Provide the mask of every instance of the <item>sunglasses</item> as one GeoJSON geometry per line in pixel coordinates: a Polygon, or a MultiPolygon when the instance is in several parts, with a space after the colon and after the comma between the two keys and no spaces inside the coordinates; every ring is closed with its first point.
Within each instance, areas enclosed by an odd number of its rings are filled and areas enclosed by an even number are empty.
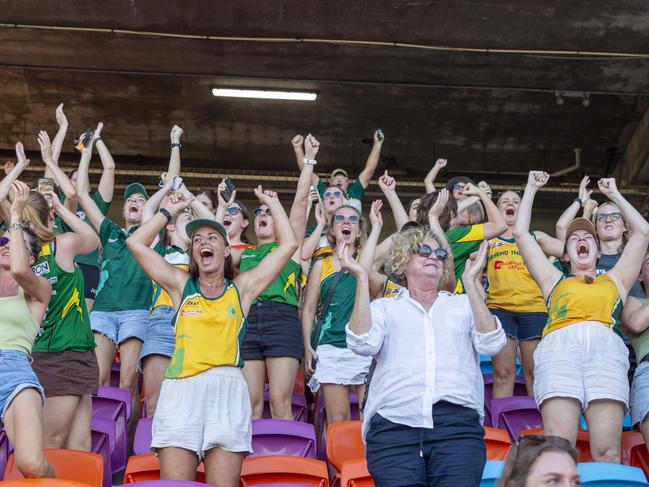
{"type": "Polygon", "coordinates": [[[265,210],[261,208],[257,208],[254,210],[254,214],[257,218],[257,216],[271,216],[271,212],[269,208],[265,210]]]}
{"type": "Polygon", "coordinates": [[[326,191],[322,194],[324,198],[335,197],[337,198],[342,197],[342,192],[340,191],[326,191]]]}
{"type": "Polygon", "coordinates": [[[347,221],[352,224],[358,224],[360,220],[360,218],[356,215],[351,215],[347,217],[344,216],[344,215],[338,214],[334,216],[334,221],[337,223],[342,223],[345,221],[347,221]]]}
{"type": "Polygon", "coordinates": [[[5,247],[10,244],[10,239],[7,237],[0,237],[0,247],[5,247]]]}
{"type": "Polygon", "coordinates": [[[457,190],[458,191],[463,190],[466,185],[463,183],[457,183],[453,186],[453,190],[457,190]]]}
{"type": "Polygon", "coordinates": [[[596,217],[596,221],[601,222],[605,222],[609,217],[611,221],[617,221],[621,219],[623,215],[619,212],[615,212],[613,213],[598,213],[596,217]]]}
{"type": "MultiPolygon", "coordinates": [[[[241,211],[240,208],[236,207],[230,207],[226,209],[226,213],[231,216],[233,216],[237,214],[237,213],[241,211]]],[[[257,210],[255,210],[255,215],[257,215],[257,210]]],[[[270,214],[270,212],[267,212],[267,214],[270,214]]]]}
{"type": "Polygon", "coordinates": [[[440,261],[445,261],[449,253],[443,248],[439,247],[434,249],[427,244],[423,244],[418,246],[417,251],[418,255],[423,256],[421,257],[428,258],[434,254],[435,258],[440,261]]]}

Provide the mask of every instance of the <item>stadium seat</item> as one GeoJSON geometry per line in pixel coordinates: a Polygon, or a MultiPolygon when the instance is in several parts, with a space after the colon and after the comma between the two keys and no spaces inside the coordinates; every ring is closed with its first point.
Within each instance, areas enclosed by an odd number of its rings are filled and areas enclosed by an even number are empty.
{"type": "Polygon", "coordinates": [[[535,401],[533,397],[525,396],[505,397],[491,400],[491,412],[492,426],[501,429],[507,430],[513,442],[518,440],[521,431],[532,428],[537,428],[542,426],[542,418],[535,401]]]}
{"type": "MultiPolygon", "coordinates": [[[[489,373],[490,374],[483,374],[484,390],[484,414],[485,412],[484,426],[493,426],[491,418],[491,402],[493,398],[493,375],[489,373]]],[[[515,379],[514,392],[514,396],[527,396],[527,390],[525,386],[525,381],[523,376],[516,376],[515,379]]]]}
{"type": "Polygon", "coordinates": [[[100,397],[115,399],[123,402],[125,404],[127,421],[131,418],[131,394],[129,390],[118,388],[120,387],[115,387],[99,386],[98,389],[97,396],[100,397]]]}
{"type": "Polygon", "coordinates": [[[1,487],[92,487],[88,484],[69,480],[59,479],[50,479],[44,478],[36,479],[33,478],[29,479],[21,479],[7,480],[0,483],[1,487]]]}
{"type": "MultiPolygon", "coordinates": [[[[94,453],[74,450],[58,449],[45,449],[45,455],[48,461],[53,467],[56,473],[57,478],[79,482],[90,485],[92,487],[102,487],[104,479],[104,461],[101,455],[94,453]]],[[[7,480],[20,479],[24,477],[16,467],[14,453],[9,457],[7,464],[4,478],[7,480]]]]}
{"type": "MultiPolygon", "coordinates": [[[[307,422],[307,404],[306,397],[302,394],[292,393],[292,410],[294,421],[307,422]]],[[[265,390],[264,393],[264,408],[262,414],[262,419],[272,419],[271,411],[270,408],[269,391],[265,390]]]]}
{"type": "Polygon", "coordinates": [[[4,430],[0,427],[0,480],[2,480],[4,473],[9,454],[9,441],[7,436],[4,430]]]}
{"type": "Polygon", "coordinates": [[[153,418],[147,418],[149,417],[139,419],[136,427],[133,445],[133,453],[137,455],[142,454],[151,453],[152,429],[153,418]]]}
{"type": "Polygon", "coordinates": [[[497,487],[499,479],[502,473],[504,465],[504,461],[500,461],[488,460],[485,465],[483,472],[482,479],[480,483],[480,487],[497,487]]]}
{"type": "Polygon", "coordinates": [[[129,486],[138,487],[204,487],[208,485],[204,483],[192,481],[178,480],[147,480],[129,484],[129,486]]]}
{"type": "MultiPolygon", "coordinates": [[[[152,453],[136,455],[129,457],[124,474],[124,484],[128,484],[145,481],[154,480],[160,480],[160,465],[158,457],[152,453]]],[[[205,482],[204,465],[201,463],[198,468],[195,481],[199,482],[205,482]]]]}
{"type": "MultiPolygon", "coordinates": [[[[322,395],[318,394],[315,401],[314,408],[315,423],[318,441],[318,457],[324,461],[326,458],[325,454],[326,450],[326,433],[328,424],[327,423],[325,403],[322,395]]],[[[350,400],[351,420],[360,420],[360,406],[357,393],[350,393],[350,400]]]]}
{"type": "Polygon", "coordinates": [[[252,445],[255,456],[292,456],[310,458],[316,458],[316,440],[315,429],[312,424],[288,420],[259,419],[252,422],[252,445]]]}
{"type": "Polygon", "coordinates": [[[621,487],[644,486],[649,485],[644,473],[640,468],[624,465],[599,462],[590,462],[588,463],[579,463],[577,467],[581,478],[581,485],[584,487],[621,487]]]}
{"type": "Polygon", "coordinates": [[[362,426],[362,421],[358,420],[352,420],[328,425],[326,437],[326,453],[330,464],[340,473],[344,462],[361,458],[365,458],[365,446],[362,440],[361,430],[362,426]]]}
{"type": "Polygon", "coordinates": [[[484,427],[485,433],[485,441],[487,452],[487,460],[505,460],[512,446],[512,442],[509,433],[505,430],[498,429],[490,427],[484,427]]]}
{"type": "Polygon", "coordinates": [[[359,458],[361,459],[349,460],[343,463],[341,471],[341,478],[340,487],[374,487],[374,482],[368,471],[367,462],[365,458],[359,458]]]}
{"type": "Polygon", "coordinates": [[[111,438],[111,471],[114,474],[123,470],[126,464],[127,456],[127,443],[128,439],[126,413],[126,409],[123,401],[116,399],[104,397],[92,396],[92,429],[108,433],[111,438]]]}
{"type": "Polygon", "coordinates": [[[263,457],[251,457],[244,459],[242,467],[240,487],[256,486],[263,484],[274,484],[279,482],[304,484],[325,487],[329,486],[327,466],[323,461],[306,458],[277,456],[263,457]]]}
{"type": "Polygon", "coordinates": [[[622,434],[621,449],[621,459],[623,464],[641,468],[648,479],[649,479],[649,454],[642,434],[637,432],[625,432],[622,434]]]}
{"type": "Polygon", "coordinates": [[[110,442],[108,434],[98,431],[91,431],[91,452],[99,454],[102,456],[104,468],[104,472],[103,487],[111,487],[112,483],[112,478],[110,456],[110,442]]]}
{"type": "MultiPolygon", "coordinates": [[[[578,430],[576,445],[576,448],[578,451],[579,456],[578,461],[581,462],[592,462],[592,457],[590,449],[590,442],[589,435],[588,431],[584,430],[578,430]]],[[[545,434],[543,428],[534,428],[522,431],[521,432],[520,437],[531,435],[537,435],[541,436],[545,434]]]]}

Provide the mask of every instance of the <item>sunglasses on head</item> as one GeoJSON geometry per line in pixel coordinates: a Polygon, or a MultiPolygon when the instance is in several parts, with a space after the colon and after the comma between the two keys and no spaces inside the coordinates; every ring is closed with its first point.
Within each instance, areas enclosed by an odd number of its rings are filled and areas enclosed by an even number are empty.
{"type": "Polygon", "coordinates": [[[333,191],[326,191],[323,193],[323,197],[325,198],[334,197],[339,198],[337,197],[342,197],[342,192],[337,190],[333,191]]]}
{"type": "Polygon", "coordinates": [[[623,215],[619,212],[615,212],[611,213],[598,213],[596,217],[597,222],[602,222],[607,220],[609,217],[611,221],[617,221],[621,219],[623,215]]]}
{"type": "MultiPolygon", "coordinates": [[[[241,211],[240,208],[236,207],[230,207],[226,209],[226,213],[231,216],[233,216],[237,214],[237,213],[241,211]]],[[[255,209],[255,215],[257,214],[255,209]]],[[[269,215],[269,212],[268,213],[269,215]]]]}
{"type": "Polygon", "coordinates": [[[257,216],[271,216],[271,212],[270,209],[268,209],[256,208],[254,211],[254,215],[257,216]]]}
{"type": "Polygon", "coordinates": [[[339,214],[338,214],[334,216],[334,221],[337,223],[342,223],[345,221],[347,221],[352,224],[356,224],[359,223],[360,219],[357,215],[351,215],[346,217],[346,216],[339,214]]]}
{"type": "Polygon", "coordinates": [[[433,254],[437,260],[443,261],[448,257],[448,252],[444,248],[438,247],[434,249],[427,244],[423,244],[418,246],[417,251],[418,255],[428,259],[433,254]]]}

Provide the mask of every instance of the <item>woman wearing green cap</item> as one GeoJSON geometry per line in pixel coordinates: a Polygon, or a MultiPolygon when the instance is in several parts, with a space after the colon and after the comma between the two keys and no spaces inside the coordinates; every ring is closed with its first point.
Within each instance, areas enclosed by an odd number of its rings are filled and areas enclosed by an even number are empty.
{"type": "Polygon", "coordinates": [[[200,218],[189,223],[186,228],[190,238],[189,271],[185,271],[171,264],[143,242],[150,239],[189,204],[182,199],[174,203],[170,199],[157,214],[138,229],[135,237],[127,241],[128,248],[149,276],[170,295],[176,313],[174,324],[176,335],[175,350],[162,387],[153,425],[152,448],[159,453],[162,479],[194,480],[199,461],[204,461],[206,482],[221,487],[238,487],[242,459],[251,449],[251,406],[247,387],[241,371],[243,362],[239,348],[246,330],[246,315],[254,299],[268,287],[299,247],[290,222],[275,193],[264,192],[260,185],[255,191],[256,198],[271,210],[275,219],[279,244],[275,251],[250,270],[232,278],[229,242],[226,229],[215,220],[200,218]]]}

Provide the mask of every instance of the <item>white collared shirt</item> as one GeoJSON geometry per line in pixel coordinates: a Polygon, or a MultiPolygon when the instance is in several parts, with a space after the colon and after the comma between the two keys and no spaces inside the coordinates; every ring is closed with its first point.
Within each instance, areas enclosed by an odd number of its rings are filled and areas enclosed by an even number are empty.
{"type": "Polygon", "coordinates": [[[384,298],[373,301],[370,306],[371,310],[372,326],[368,332],[362,335],[356,335],[346,326],[347,346],[358,355],[373,356],[377,362],[364,412],[363,437],[375,412],[395,423],[421,428],[433,428],[432,406],[439,401],[446,401],[474,409],[483,417],[483,381],[479,365],[479,354],[493,356],[505,347],[507,338],[497,317],[497,330],[483,334],[476,330],[468,298],[466,294],[454,295],[441,290],[428,313],[420,303],[411,298],[407,289],[403,287],[395,298],[384,298]]]}

